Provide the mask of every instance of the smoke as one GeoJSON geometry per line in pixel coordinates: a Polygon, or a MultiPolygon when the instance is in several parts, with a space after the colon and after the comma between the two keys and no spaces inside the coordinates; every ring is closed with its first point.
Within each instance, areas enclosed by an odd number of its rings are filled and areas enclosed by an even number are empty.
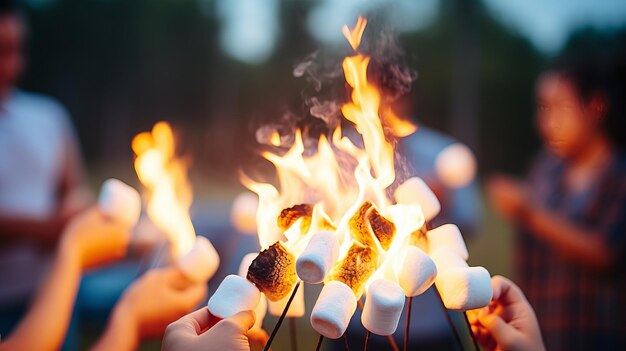
{"type": "Polygon", "coordinates": [[[384,100],[389,103],[393,102],[403,95],[411,91],[413,83],[417,78],[417,72],[408,65],[405,53],[398,42],[395,32],[388,28],[384,28],[377,39],[369,48],[372,59],[370,63],[368,74],[370,79],[382,90],[384,100]]]}
{"type": "MultiPolygon", "coordinates": [[[[346,43],[344,50],[319,50],[307,55],[293,66],[293,77],[306,80],[307,86],[301,93],[305,115],[288,111],[275,123],[264,125],[256,130],[257,141],[261,144],[272,146],[271,139],[275,133],[280,134],[280,147],[290,147],[293,143],[296,129],[301,129],[307,154],[315,150],[320,132],[328,134],[343,122],[341,108],[349,99],[342,67],[343,56],[354,54],[346,43]]],[[[368,79],[380,89],[382,96],[381,113],[393,104],[399,97],[410,92],[418,73],[407,64],[406,56],[397,39],[395,32],[389,28],[375,28],[370,22],[358,52],[371,57],[368,69],[368,79]]],[[[405,180],[412,172],[401,151],[396,149],[396,171],[398,180],[405,180]]],[[[397,141],[385,127],[386,138],[397,147],[397,141]]],[[[343,129],[344,135],[356,134],[349,124],[343,129]]],[[[348,157],[341,162],[353,162],[348,157]]],[[[355,141],[360,138],[350,138],[355,141]]]]}

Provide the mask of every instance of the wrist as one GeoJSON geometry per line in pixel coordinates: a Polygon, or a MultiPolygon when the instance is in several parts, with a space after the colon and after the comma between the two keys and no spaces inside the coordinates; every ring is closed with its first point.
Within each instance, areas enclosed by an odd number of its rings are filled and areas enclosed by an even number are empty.
{"type": "Polygon", "coordinates": [[[83,270],[83,267],[80,250],[78,247],[77,243],[66,236],[63,236],[58,245],[57,254],[60,260],[63,260],[70,263],[75,266],[81,271],[83,270]]]}
{"type": "Polygon", "coordinates": [[[123,349],[132,350],[136,349],[140,341],[139,328],[137,321],[136,314],[131,304],[126,301],[123,295],[120,301],[114,309],[107,329],[107,334],[110,330],[112,335],[111,335],[114,339],[123,338],[128,347],[123,349]]]}

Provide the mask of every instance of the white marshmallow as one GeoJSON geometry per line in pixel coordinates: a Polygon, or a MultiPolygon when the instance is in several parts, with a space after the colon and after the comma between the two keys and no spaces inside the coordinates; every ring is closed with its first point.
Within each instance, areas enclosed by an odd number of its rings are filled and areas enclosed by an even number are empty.
{"type": "Polygon", "coordinates": [[[99,194],[98,203],[100,210],[108,217],[121,221],[131,227],[135,226],[139,219],[141,211],[141,198],[137,190],[117,179],[110,178],[103,183],[99,194]]]}
{"type": "Polygon", "coordinates": [[[436,216],[440,212],[441,208],[440,202],[432,191],[422,179],[418,177],[414,177],[407,180],[395,189],[394,196],[398,204],[416,204],[420,206],[424,215],[424,219],[428,222],[436,216]]]}
{"type": "Polygon", "coordinates": [[[431,260],[436,264],[438,275],[445,271],[452,268],[467,268],[468,266],[467,262],[455,251],[451,247],[444,246],[433,252],[430,256],[431,260]]]}
{"type": "Polygon", "coordinates": [[[407,246],[404,250],[403,255],[403,259],[398,272],[398,282],[400,286],[404,291],[406,296],[410,297],[420,295],[430,287],[433,283],[437,274],[437,267],[431,258],[419,248],[414,246],[407,246]]]}
{"type": "Polygon", "coordinates": [[[339,254],[339,243],[336,236],[331,231],[321,231],[314,234],[311,238],[308,244],[296,261],[296,271],[301,280],[307,283],[314,284],[321,283],[337,259],[339,254]]]}
{"type": "Polygon", "coordinates": [[[194,244],[191,250],[177,260],[177,264],[182,273],[193,282],[196,283],[206,281],[212,277],[218,269],[220,261],[219,255],[214,247],[208,239],[202,236],[197,236],[194,244]]]}
{"type": "Polygon", "coordinates": [[[259,200],[256,194],[249,192],[245,192],[238,195],[233,202],[231,209],[231,221],[236,230],[242,233],[249,234],[255,234],[257,229],[256,226],[256,217],[259,200]]]}
{"type": "Polygon", "coordinates": [[[426,235],[428,241],[430,254],[445,246],[449,247],[458,253],[464,260],[468,260],[469,254],[465,245],[464,240],[458,227],[453,224],[446,224],[428,231],[426,235]]]}
{"type": "Polygon", "coordinates": [[[490,274],[484,267],[467,267],[465,268],[451,268],[438,274],[435,283],[445,305],[449,309],[457,311],[465,311],[484,307],[488,305],[492,298],[492,288],[490,274]]]}
{"type": "Polygon", "coordinates": [[[465,186],[472,182],[475,177],[477,168],[475,156],[472,152],[466,145],[459,143],[454,143],[443,149],[437,156],[435,162],[435,171],[442,183],[452,188],[460,188],[465,186]]]}
{"type": "Polygon", "coordinates": [[[384,336],[393,334],[396,329],[404,306],[405,296],[403,289],[395,283],[385,279],[377,279],[369,286],[366,299],[361,318],[362,324],[366,329],[375,334],[384,336]]]}
{"type": "Polygon", "coordinates": [[[244,278],[234,275],[228,275],[221,283],[213,295],[209,300],[207,306],[210,313],[221,318],[227,318],[242,311],[253,310],[257,307],[261,296],[260,292],[256,286],[244,278]]]}
{"type": "MultiPolygon", "coordinates": [[[[288,311],[287,312],[286,317],[293,317],[298,318],[304,316],[305,312],[304,287],[302,283],[301,283],[299,288],[294,297],[288,311]]],[[[274,302],[272,301],[268,301],[268,305],[270,314],[274,316],[280,316],[282,313],[291,295],[291,293],[282,299],[274,302]]]]}
{"type": "Polygon", "coordinates": [[[351,288],[342,282],[334,281],[328,281],[324,286],[312,311],[310,319],[313,329],[325,337],[332,339],[338,339],[344,334],[355,311],[357,304],[356,298],[351,288]]]}

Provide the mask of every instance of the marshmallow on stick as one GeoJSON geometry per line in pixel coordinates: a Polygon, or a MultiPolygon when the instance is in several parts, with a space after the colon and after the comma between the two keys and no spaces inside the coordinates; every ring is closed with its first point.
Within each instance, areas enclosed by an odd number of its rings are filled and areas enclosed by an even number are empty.
{"type": "Polygon", "coordinates": [[[324,286],[312,311],[310,319],[313,329],[325,337],[332,339],[338,339],[344,334],[353,315],[357,306],[357,301],[353,291],[350,287],[343,283],[338,281],[329,281],[324,286]]]}
{"type": "Polygon", "coordinates": [[[322,282],[327,274],[333,266],[339,255],[339,243],[334,233],[327,231],[321,231],[314,234],[311,238],[308,244],[296,261],[296,272],[302,281],[312,284],[317,284],[322,282]]]}
{"type": "Polygon", "coordinates": [[[440,212],[441,208],[440,202],[432,191],[422,179],[418,177],[414,177],[407,180],[395,189],[394,196],[398,204],[418,204],[421,208],[426,222],[431,220],[440,212]]]}
{"type": "Polygon", "coordinates": [[[414,246],[407,246],[402,254],[403,257],[397,275],[399,285],[404,291],[406,296],[411,297],[419,295],[428,289],[433,283],[437,274],[437,267],[431,258],[419,248],[414,246]]]}
{"type": "Polygon", "coordinates": [[[440,180],[449,187],[454,188],[460,188],[466,186],[472,182],[475,177],[477,168],[475,156],[467,146],[461,143],[454,143],[443,149],[437,156],[435,162],[435,170],[440,180]]]}
{"type": "Polygon", "coordinates": [[[220,318],[227,318],[242,311],[253,310],[258,306],[261,294],[257,287],[246,279],[236,275],[229,275],[224,279],[208,302],[207,306],[210,313],[220,318]]]}
{"type": "Polygon", "coordinates": [[[177,260],[177,266],[188,279],[194,283],[206,281],[214,275],[218,268],[220,260],[217,252],[214,247],[208,239],[202,236],[197,236],[194,245],[190,251],[177,260]]]}
{"type": "MultiPolygon", "coordinates": [[[[260,300],[254,311],[256,319],[252,329],[262,329],[263,320],[266,314],[267,310],[267,300],[263,294],[261,294],[260,300]]],[[[242,258],[238,272],[238,275],[243,278],[245,278],[247,274],[249,268],[253,260],[257,257],[258,253],[254,252],[255,253],[248,253],[242,258]]]]}
{"type": "Polygon", "coordinates": [[[465,311],[484,307],[488,305],[492,298],[492,291],[491,278],[489,273],[484,267],[462,267],[458,268],[451,268],[439,273],[435,282],[446,308],[457,311],[465,311]]]}
{"type": "Polygon", "coordinates": [[[432,253],[443,247],[449,247],[458,253],[464,260],[468,260],[469,254],[464,242],[462,235],[458,227],[453,224],[446,224],[439,227],[429,230],[426,235],[428,240],[430,253],[432,253]]]}
{"type": "Polygon", "coordinates": [[[100,209],[106,216],[122,222],[131,227],[135,226],[139,219],[141,211],[141,198],[137,190],[117,179],[110,178],[103,183],[99,194],[98,203],[100,209]]]}
{"type": "Polygon", "coordinates": [[[393,334],[396,329],[404,306],[405,298],[405,294],[402,288],[395,283],[385,279],[377,279],[369,286],[361,320],[364,327],[372,333],[385,336],[393,334]]]}
{"type": "Polygon", "coordinates": [[[430,259],[435,263],[438,272],[440,273],[452,268],[467,268],[468,266],[467,262],[458,254],[458,252],[449,247],[443,247],[440,248],[434,252],[430,255],[430,259]]]}

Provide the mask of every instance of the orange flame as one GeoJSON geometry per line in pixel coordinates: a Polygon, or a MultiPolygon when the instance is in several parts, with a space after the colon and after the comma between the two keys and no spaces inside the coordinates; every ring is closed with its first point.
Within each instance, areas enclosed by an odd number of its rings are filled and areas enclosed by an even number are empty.
{"type": "Polygon", "coordinates": [[[346,255],[349,249],[359,238],[353,237],[349,227],[351,218],[365,201],[370,201],[380,214],[394,223],[397,229],[392,242],[384,250],[377,241],[368,243],[377,254],[377,270],[368,280],[368,284],[376,278],[384,277],[396,281],[397,262],[401,248],[408,245],[410,234],[422,226],[424,219],[420,207],[393,204],[387,195],[387,188],[395,182],[394,146],[385,137],[381,114],[385,117],[385,124],[395,136],[401,137],[416,131],[413,125],[400,119],[389,109],[381,112],[381,93],[368,79],[367,71],[370,58],[358,52],[367,20],[360,16],[356,25],[351,31],[347,26],[343,26],[343,34],[357,54],[344,58],[343,68],[346,81],[351,88],[351,101],[343,105],[341,110],[344,117],[353,124],[363,139],[363,148],[357,146],[347,137],[342,135],[341,127],[335,128],[330,141],[322,134],[317,144],[317,152],[311,156],[305,156],[305,147],[301,131],[296,131],[293,145],[282,156],[268,151],[261,154],[276,167],[278,187],[268,183],[258,183],[242,175],[242,183],[260,197],[257,213],[257,229],[260,243],[263,249],[280,240],[297,256],[308,242],[311,235],[323,228],[324,221],[333,225],[341,245],[340,260],[346,255]],[[313,204],[313,221],[305,234],[299,220],[283,232],[277,225],[276,220],[282,209],[304,203],[313,204]]]}
{"type": "Polygon", "coordinates": [[[192,190],[187,178],[187,165],[175,155],[175,139],[169,124],[165,122],[157,122],[151,131],[138,134],[132,141],[131,145],[136,157],[134,164],[136,172],[140,181],[147,191],[147,213],[156,226],[166,234],[172,246],[172,254],[173,258],[179,257],[190,251],[195,241],[195,232],[189,214],[189,210],[193,199],[192,190]]]}

